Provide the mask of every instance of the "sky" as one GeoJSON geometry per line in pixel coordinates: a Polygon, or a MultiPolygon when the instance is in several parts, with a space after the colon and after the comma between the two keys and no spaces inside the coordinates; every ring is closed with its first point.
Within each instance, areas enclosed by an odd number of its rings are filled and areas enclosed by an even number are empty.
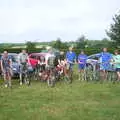
{"type": "Polygon", "coordinates": [[[61,40],[66,41],[71,40],[75,40],[82,35],[85,35],[87,39],[102,39],[106,37],[107,37],[105,31],[105,30],[109,28],[110,24],[114,21],[112,19],[115,14],[119,11],[120,5],[120,0],[0,0],[0,43],[5,42],[16,42],[16,43],[28,41],[47,41],[56,40],[57,38],[61,38],[61,40]]]}

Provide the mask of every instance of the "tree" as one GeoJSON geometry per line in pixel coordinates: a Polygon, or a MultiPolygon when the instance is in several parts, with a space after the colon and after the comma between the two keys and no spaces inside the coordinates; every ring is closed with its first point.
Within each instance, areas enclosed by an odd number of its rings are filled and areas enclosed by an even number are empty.
{"type": "Polygon", "coordinates": [[[113,22],[114,21],[110,26],[110,28],[107,32],[106,30],[107,34],[111,39],[112,40],[117,44],[115,45],[120,45],[120,11],[118,15],[117,13],[113,18],[113,22]]]}
{"type": "Polygon", "coordinates": [[[79,38],[78,39],[76,42],[76,48],[79,49],[84,49],[87,43],[86,39],[84,35],[83,35],[79,38]]]}
{"type": "Polygon", "coordinates": [[[59,37],[56,41],[52,41],[51,46],[54,48],[61,50],[62,49],[66,49],[67,48],[67,44],[62,42],[60,38],[59,37]]]}
{"type": "Polygon", "coordinates": [[[36,44],[34,43],[36,42],[27,41],[26,43],[26,47],[28,51],[29,52],[35,49],[36,44]]]}

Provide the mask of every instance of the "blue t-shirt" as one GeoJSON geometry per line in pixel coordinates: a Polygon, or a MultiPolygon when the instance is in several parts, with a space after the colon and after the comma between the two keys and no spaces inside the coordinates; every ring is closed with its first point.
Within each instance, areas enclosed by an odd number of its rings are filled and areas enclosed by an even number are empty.
{"type": "Polygon", "coordinates": [[[86,64],[87,56],[88,55],[83,54],[79,54],[78,58],[78,62],[83,62],[78,64],[86,64]]]}
{"type": "Polygon", "coordinates": [[[76,54],[73,52],[68,52],[67,51],[66,56],[67,61],[74,62],[76,59],[76,54]]]}
{"type": "Polygon", "coordinates": [[[103,62],[108,62],[109,63],[112,58],[112,54],[111,54],[108,52],[103,52],[97,55],[100,59],[100,62],[105,63],[103,62]]]}

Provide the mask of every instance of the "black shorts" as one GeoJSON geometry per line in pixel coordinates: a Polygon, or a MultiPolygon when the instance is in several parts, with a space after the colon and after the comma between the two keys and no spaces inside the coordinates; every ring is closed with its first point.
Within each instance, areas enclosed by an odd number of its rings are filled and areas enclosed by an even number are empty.
{"type": "Polygon", "coordinates": [[[120,68],[116,68],[116,72],[120,72],[120,68]]]}

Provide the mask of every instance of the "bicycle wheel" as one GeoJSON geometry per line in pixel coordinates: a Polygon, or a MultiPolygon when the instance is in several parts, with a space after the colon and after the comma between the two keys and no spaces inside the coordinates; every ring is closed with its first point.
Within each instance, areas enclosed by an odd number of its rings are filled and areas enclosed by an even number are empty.
{"type": "Polygon", "coordinates": [[[86,81],[93,81],[93,72],[91,68],[86,68],[86,81]]]}
{"type": "Polygon", "coordinates": [[[71,84],[72,82],[73,76],[72,78],[72,73],[70,72],[69,71],[68,75],[65,75],[65,79],[64,77],[66,83],[71,84]]]}
{"type": "Polygon", "coordinates": [[[31,83],[31,78],[30,73],[26,73],[25,78],[25,82],[27,86],[28,84],[28,87],[31,83]]]}
{"type": "Polygon", "coordinates": [[[56,70],[52,69],[49,71],[50,73],[47,81],[48,85],[48,86],[53,87],[55,86],[55,82],[56,78],[55,75],[55,71],[56,70]]]}
{"type": "Polygon", "coordinates": [[[55,86],[55,76],[49,76],[51,77],[47,80],[48,86],[53,87],[55,86]]]}

